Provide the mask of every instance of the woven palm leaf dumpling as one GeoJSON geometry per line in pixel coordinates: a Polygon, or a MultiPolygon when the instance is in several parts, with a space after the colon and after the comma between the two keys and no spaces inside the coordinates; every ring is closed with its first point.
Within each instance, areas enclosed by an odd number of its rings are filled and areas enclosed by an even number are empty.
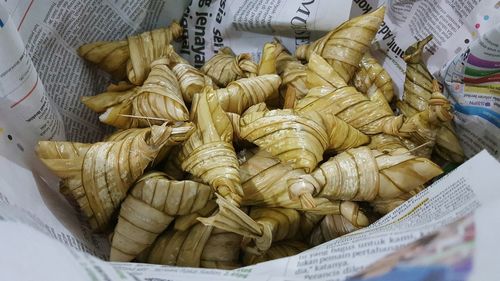
{"type": "Polygon", "coordinates": [[[170,43],[182,35],[182,28],[175,22],[168,27],[129,36],[126,40],[90,43],[79,47],[78,54],[120,81],[109,86],[104,93],[82,98],[82,103],[100,115],[99,120],[118,129],[99,143],[40,141],[36,149],[37,156],[53,173],[61,178],[61,192],[76,204],[94,231],[110,237],[110,261],[141,262],[183,266],[229,269],[297,254],[309,248],[367,226],[377,217],[389,212],[425,188],[443,170],[432,161],[434,156],[454,162],[463,161],[463,155],[453,130],[451,106],[421,59],[423,48],[430,37],[411,45],[405,54],[407,65],[404,98],[396,102],[394,81],[369,50],[384,15],[384,7],[374,11],[347,21],[311,44],[299,46],[294,55],[276,40],[263,45],[261,60],[257,62],[247,53],[236,54],[229,48],[223,48],[198,69],[177,54],[170,43]],[[391,109],[391,101],[396,104],[400,111],[391,109]]]}

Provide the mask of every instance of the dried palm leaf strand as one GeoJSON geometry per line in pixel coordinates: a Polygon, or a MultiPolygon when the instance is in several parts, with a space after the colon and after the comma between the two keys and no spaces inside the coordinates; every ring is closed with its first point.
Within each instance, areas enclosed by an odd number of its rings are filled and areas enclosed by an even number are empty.
{"type": "MultiPolygon", "coordinates": [[[[181,123],[178,123],[171,126],[175,132],[169,140],[165,145],[160,151],[151,164],[152,167],[164,160],[174,146],[176,144],[180,143],[188,138],[189,135],[192,134],[195,128],[194,124],[190,122],[185,122],[181,123]]],[[[119,141],[129,137],[133,137],[142,132],[150,130],[149,128],[133,128],[129,129],[119,130],[105,138],[104,141],[119,141]]]]}
{"type": "Polygon", "coordinates": [[[329,136],[329,144],[328,149],[331,149],[337,152],[341,152],[348,149],[357,147],[361,146],[370,142],[370,137],[369,137],[358,130],[333,114],[328,114],[325,116],[323,116],[323,123],[325,124],[326,130],[329,136]]]}
{"type": "Polygon", "coordinates": [[[273,74],[277,74],[277,65],[276,67],[277,62],[276,62],[278,54],[281,52],[281,47],[273,42],[269,42],[264,44],[262,52],[260,61],[258,66],[257,75],[262,76],[260,75],[273,74]]]}
{"type": "Polygon", "coordinates": [[[206,268],[232,269],[241,267],[241,264],[239,260],[240,252],[240,247],[242,240],[242,236],[216,228],[214,228],[204,247],[201,255],[200,266],[206,268]]]}
{"type": "MultiPolygon", "coordinates": [[[[288,163],[294,168],[302,168],[307,172],[312,171],[316,166],[318,162],[322,160],[322,156],[328,145],[328,138],[323,124],[318,123],[311,117],[315,113],[301,114],[292,110],[284,110],[274,110],[266,112],[257,112],[246,114],[242,117],[240,122],[241,136],[247,140],[256,144],[260,147],[278,158],[284,163],[288,163]]],[[[316,121],[321,117],[315,117],[316,121]]]]}
{"type": "Polygon", "coordinates": [[[323,86],[330,87],[334,89],[341,88],[347,86],[346,82],[327,61],[316,53],[312,53],[310,57],[306,72],[306,84],[308,89],[310,89],[323,86]]]}
{"type": "Polygon", "coordinates": [[[377,150],[386,153],[391,153],[395,151],[407,151],[407,148],[403,141],[399,138],[398,137],[382,133],[380,134],[374,135],[370,137],[370,142],[368,145],[369,148],[373,150],[377,150]]]}
{"type": "Polygon", "coordinates": [[[201,71],[192,66],[188,64],[176,64],[172,69],[177,78],[179,82],[181,92],[185,102],[189,103],[192,101],[193,95],[200,92],[205,86],[209,86],[213,87],[215,86],[211,78],[202,73],[201,71]]]}
{"type": "Polygon", "coordinates": [[[233,265],[238,265],[239,250],[242,237],[236,234],[219,230],[210,226],[205,226],[199,222],[186,231],[168,231],[161,235],[154,243],[147,259],[148,263],[183,266],[197,267],[201,266],[205,267],[227,267],[233,265]]]}
{"type": "Polygon", "coordinates": [[[174,229],[178,231],[183,231],[187,230],[198,222],[197,218],[200,217],[206,217],[214,213],[218,207],[214,199],[207,202],[206,206],[196,212],[185,215],[177,216],[174,222],[174,229]]]}
{"type": "Polygon", "coordinates": [[[213,195],[210,187],[206,185],[191,181],[172,181],[166,178],[165,174],[158,172],[152,172],[141,177],[135,184],[130,193],[125,199],[121,206],[117,224],[112,238],[110,260],[113,261],[130,261],[152,244],[159,234],[163,232],[174,219],[177,215],[184,215],[194,213],[205,207],[213,195]]]}
{"type": "Polygon", "coordinates": [[[142,174],[144,170],[157,155],[163,146],[169,142],[171,137],[175,133],[171,127],[159,126],[153,126],[148,130],[144,130],[141,134],[118,141],[93,143],[84,155],[71,155],[71,158],[63,158],[69,155],[49,154],[45,151],[47,144],[43,141],[39,142],[36,151],[43,163],[57,175],[63,179],[64,192],[76,200],[84,215],[88,219],[92,229],[102,231],[106,229],[113,214],[119,207],[120,203],[125,197],[129,188],[142,174]]]}
{"type": "Polygon", "coordinates": [[[217,89],[216,94],[220,105],[224,111],[241,114],[249,107],[256,104],[264,102],[269,98],[276,94],[277,95],[281,80],[279,76],[275,74],[269,74],[248,78],[243,78],[228,84],[226,88],[217,89]]]}
{"type": "Polygon", "coordinates": [[[231,122],[233,130],[233,138],[232,136],[233,143],[235,146],[239,146],[244,140],[241,137],[240,126],[240,122],[241,116],[235,113],[228,112],[226,113],[231,122]]]}
{"type": "Polygon", "coordinates": [[[270,248],[272,242],[294,237],[298,232],[300,221],[300,216],[297,210],[281,208],[258,208],[252,209],[249,216],[244,212],[222,198],[218,198],[217,203],[219,206],[219,211],[216,215],[206,218],[199,218],[199,221],[208,226],[213,226],[231,232],[238,234],[252,241],[255,245],[244,248],[248,251],[256,253],[262,253],[266,251],[270,248]]]}
{"type": "Polygon", "coordinates": [[[286,257],[295,255],[300,253],[308,249],[309,247],[308,245],[300,241],[294,240],[287,240],[274,243],[271,246],[264,255],[257,255],[247,252],[244,253],[243,260],[243,265],[250,265],[272,260],[286,257]]]}
{"type": "Polygon", "coordinates": [[[338,215],[326,215],[323,219],[315,228],[312,232],[308,240],[310,246],[316,246],[323,243],[334,239],[357,230],[361,228],[355,226],[348,220],[342,216],[338,215]]]}
{"type": "Polygon", "coordinates": [[[243,195],[240,183],[239,170],[239,164],[232,143],[233,130],[231,122],[227,115],[222,109],[219,104],[215,91],[209,88],[205,88],[202,93],[198,95],[193,104],[194,121],[197,125],[197,129],[183,145],[182,149],[179,155],[179,159],[181,163],[182,169],[201,179],[208,184],[218,193],[229,200],[238,205],[243,195]]]}
{"type": "Polygon", "coordinates": [[[276,61],[276,67],[277,73],[281,78],[283,82],[282,84],[284,90],[284,87],[289,86],[296,90],[296,98],[300,99],[306,95],[308,90],[306,86],[306,71],[307,67],[290,54],[288,50],[278,42],[274,42],[276,45],[277,50],[281,50],[277,56],[276,61]]]}
{"type": "MultiPolygon", "coordinates": [[[[125,40],[121,41],[101,41],[82,45],[77,51],[79,55],[88,61],[95,64],[100,68],[113,75],[114,78],[119,79],[126,77],[126,69],[127,63],[130,57],[129,45],[129,41],[125,40]]],[[[165,40],[154,45],[144,42],[144,44],[152,47],[153,48],[160,48],[153,53],[161,53],[161,50],[173,40],[181,36],[182,32],[181,26],[176,22],[172,22],[169,27],[146,32],[139,36],[147,37],[157,39],[161,37],[165,40]]]]}
{"type": "Polygon", "coordinates": [[[118,83],[114,84],[112,83],[107,86],[106,89],[107,92],[120,92],[128,90],[135,87],[135,85],[127,81],[119,81],[118,83]]]}
{"type": "Polygon", "coordinates": [[[392,79],[388,73],[370,53],[371,52],[367,51],[362,58],[360,62],[359,67],[353,78],[353,82],[356,88],[361,92],[366,94],[370,98],[378,90],[380,90],[387,101],[390,102],[394,96],[394,91],[392,79]]]}
{"type": "Polygon", "coordinates": [[[269,110],[266,103],[264,102],[260,102],[262,103],[258,103],[251,106],[244,111],[241,116],[255,112],[265,112],[269,111],[269,110]]]}
{"type": "Polygon", "coordinates": [[[136,85],[141,85],[147,78],[152,66],[152,62],[160,58],[169,58],[172,56],[174,60],[184,62],[175,52],[171,44],[169,44],[173,38],[179,37],[182,33],[182,29],[177,27],[174,31],[166,32],[162,29],[158,29],[135,36],[129,36],[128,39],[130,58],[127,63],[127,77],[130,82],[136,85]]]}
{"type": "Polygon", "coordinates": [[[386,214],[390,212],[402,204],[415,195],[422,191],[424,187],[420,186],[415,189],[408,192],[403,193],[399,196],[397,198],[385,199],[376,198],[374,201],[370,202],[370,204],[376,212],[380,213],[381,214],[386,214]]]}
{"type": "Polygon", "coordinates": [[[231,49],[227,47],[219,49],[219,52],[206,62],[200,69],[203,73],[212,78],[215,83],[220,87],[226,87],[231,82],[243,78],[254,77],[257,73],[258,66],[251,60],[251,54],[245,53],[235,56],[231,49]]]}
{"type": "Polygon", "coordinates": [[[372,12],[349,20],[344,23],[321,38],[310,44],[299,46],[296,51],[296,55],[299,59],[308,60],[312,53],[317,53],[328,61],[347,83],[350,80],[356,70],[363,55],[369,48],[384,17],[385,7],[383,6],[372,12]]]}
{"type": "Polygon", "coordinates": [[[436,144],[434,150],[437,154],[446,160],[455,163],[462,163],[465,159],[465,155],[452,124],[452,121],[442,124],[437,133],[436,138],[436,144]]]}

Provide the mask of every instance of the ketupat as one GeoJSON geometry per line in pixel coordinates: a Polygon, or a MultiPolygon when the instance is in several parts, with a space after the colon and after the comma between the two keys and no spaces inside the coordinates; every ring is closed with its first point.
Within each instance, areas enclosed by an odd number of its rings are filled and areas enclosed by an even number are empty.
{"type": "Polygon", "coordinates": [[[200,69],[203,73],[212,78],[218,87],[226,87],[231,82],[241,78],[246,78],[256,76],[258,66],[251,59],[251,55],[246,53],[236,56],[230,48],[227,47],[219,49],[219,52],[206,62],[200,69]]]}
{"type": "Polygon", "coordinates": [[[307,178],[294,180],[294,185],[290,186],[290,198],[306,196],[307,193],[332,200],[372,201],[377,197],[384,198],[395,198],[403,193],[408,192],[425,183],[443,172],[436,164],[425,158],[420,158],[407,153],[394,155],[386,154],[364,147],[350,149],[330,159],[319,166],[312,174],[319,186],[314,186],[314,182],[307,178]]]}
{"type": "Polygon", "coordinates": [[[420,112],[405,120],[399,131],[399,135],[411,141],[418,149],[415,149],[414,153],[420,156],[430,158],[436,140],[436,136],[441,126],[447,122],[451,121],[453,117],[451,106],[449,101],[439,92],[439,87],[435,79],[433,82],[433,92],[427,104],[428,104],[426,110],[420,112]]]}
{"type": "Polygon", "coordinates": [[[313,53],[310,58],[306,72],[306,84],[308,89],[310,89],[323,86],[330,87],[334,89],[345,87],[347,86],[347,82],[337,73],[333,67],[329,65],[327,61],[317,54],[313,53]]]}
{"type": "Polygon", "coordinates": [[[342,216],[338,215],[326,215],[321,221],[313,230],[310,236],[308,241],[310,246],[316,246],[323,243],[360,229],[360,228],[355,226],[342,216]]]}
{"type": "Polygon", "coordinates": [[[117,223],[112,237],[110,259],[112,261],[130,261],[151,245],[154,241],[168,226],[173,221],[176,216],[194,213],[205,207],[213,195],[211,188],[206,185],[192,181],[173,181],[168,179],[165,174],[158,172],[151,172],[141,177],[134,185],[130,192],[121,205],[117,223]]]}
{"type": "Polygon", "coordinates": [[[106,92],[96,96],[82,97],[82,102],[90,108],[99,113],[103,112],[99,117],[101,122],[120,128],[145,127],[155,124],[158,125],[164,122],[187,121],[189,118],[188,110],[185,105],[182,97],[176,77],[167,65],[169,61],[166,59],[160,59],[155,61],[151,65],[151,71],[143,86],[130,89],[123,92],[106,92]]]}
{"type": "Polygon", "coordinates": [[[416,188],[408,192],[403,193],[397,197],[395,198],[387,199],[383,199],[377,198],[369,203],[373,207],[374,211],[375,211],[381,214],[386,214],[393,210],[424,189],[424,186],[419,186],[416,188]]]}
{"type": "Polygon", "coordinates": [[[195,131],[186,142],[182,145],[182,149],[179,154],[179,159],[182,169],[201,179],[208,184],[218,193],[229,200],[234,204],[239,205],[243,196],[243,192],[240,184],[239,169],[238,161],[232,143],[233,130],[231,122],[227,115],[220,106],[215,91],[207,87],[198,96],[192,107],[193,120],[197,126],[195,131]]]}
{"type": "Polygon", "coordinates": [[[464,152],[454,128],[453,122],[451,121],[445,123],[441,125],[437,133],[436,138],[436,144],[434,150],[437,154],[448,161],[455,163],[461,163],[465,161],[465,157],[464,152]]]}
{"type": "Polygon", "coordinates": [[[404,59],[407,64],[406,71],[406,75],[404,85],[404,92],[402,101],[396,103],[399,109],[405,116],[410,117],[419,112],[424,111],[427,107],[427,103],[430,98],[433,91],[433,86],[432,84],[433,78],[423,60],[424,46],[433,39],[431,35],[424,39],[415,43],[407,48],[405,51],[404,59]]]}
{"type": "Polygon", "coordinates": [[[99,66],[98,67],[111,74],[117,79],[123,79],[127,74],[127,67],[132,82],[137,85],[140,85],[148,75],[150,64],[155,60],[168,54],[168,45],[175,39],[179,38],[182,34],[182,27],[174,20],[169,27],[152,30],[133,36],[129,36],[127,40],[117,41],[101,41],[82,45],[78,50],[78,54],[85,59],[99,66]]]}
{"type": "MultiPolygon", "coordinates": [[[[62,187],[61,192],[77,202],[84,215],[88,220],[92,229],[98,231],[106,230],[113,215],[126,195],[128,190],[142,174],[144,170],[157,155],[163,146],[167,144],[176,133],[171,127],[163,126],[152,126],[149,130],[145,130],[133,137],[125,138],[121,141],[103,142],[92,144],[82,144],[67,142],[40,141],[36,149],[36,153],[43,163],[54,173],[62,179],[62,187]]],[[[184,131],[183,135],[187,136],[184,131]]]]}
{"type": "MultiPolygon", "coordinates": [[[[277,57],[281,50],[281,46],[273,42],[269,42],[264,44],[261,55],[260,61],[258,65],[257,74],[258,76],[267,75],[277,75],[277,57]]],[[[283,101],[281,98],[280,93],[277,87],[275,91],[273,91],[271,95],[267,95],[266,100],[267,105],[278,108],[282,107],[283,101]]],[[[281,85],[281,78],[280,82],[277,86],[281,85]]]]}
{"type": "Polygon", "coordinates": [[[308,60],[312,53],[316,53],[328,61],[328,62],[347,83],[354,74],[363,55],[369,48],[384,17],[385,7],[383,6],[373,12],[348,20],[335,29],[331,31],[321,38],[308,45],[302,45],[297,48],[296,55],[299,59],[308,60]]]}
{"type": "Polygon", "coordinates": [[[311,111],[304,113],[297,112],[289,109],[268,111],[264,108],[260,111],[252,112],[255,108],[250,111],[246,111],[240,121],[240,136],[245,139],[254,143],[276,156],[282,161],[289,163],[295,168],[302,168],[310,172],[322,158],[323,152],[328,149],[337,151],[338,152],[346,149],[360,146],[369,142],[369,137],[364,134],[332,114],[327,114],[323,116],[311,111]],[[293,138],[300,141],[293,142],[293,138]],[[301,158],[295,157],[300,154],[301,158]]]}
{"type": "MultiPolygon", "coordinates": [[[[300,202],[294,201],[290,199],[288,189],[291,183],[289,180],[297,177],[306,175],[304,171],[300,169],[293,169],[288,165],[283,164],[263,150],[254,150],[247,151],[246,161],[240,165],[240,172],[244,194],[242,205],[252,206],[288,208],[299,210],[306,210],[302,207],[300,202]]],[[[316,214],[341,214],[355,225],[366,226],[368,221],[365,215],[361,213],[358,207],[354,202],[342,201],[330,201],[324,198],[312,198],[308,202],[311,206],[306,211],[316,214]]]]}
{"type": "Polygon", "coordinates": [[[209,86],[214,87],[215,85],[210,77],[209,77],[194,67],[188,64],[184,63],[180,63],[175,65],[172,69],[179,83],[180,89],[185,102],[190,103],[192,99],[195,94],[200,92],[205,86],[209,86]]]}
{"type": "Polygon", "coordinates": [[[168,230],[160,236],[157,239],[150,249],[145,258],[142,262],[146,262],[158,264],[183,266],[194,267],[202,267],[228,269],[236,268],[240,266],[239,259],[240,248],[239,248],[242,238],[240,235],[220,230],[211,226],[205,226],[199,222],[185,231],[168,230]]]}
{"type": "Polygon", "coordinates": [[[377,134],[383,132],[388,134],[397,135],[403,122],[403,116],[395,116],[380,90],[373,94],[371,99],[357,91],[354,87],[350,87],[326,61],[313,53],[311,56],[311,65],[307,73],[307,81],[309,86],[313,87],[304,98],[296,102],[294,109],[300,112],[317,112],[323,115],[331,113],[365,134],[377,134]]]}
{"type": "Polygon", "coordinates": [[[206,205],[201,209],[195,212],[190,214],[177,216],[175,219],[173,228],[178,231],[183,231],[187,230],[199,222],[197,217],[205,217],[209,216],[215,212],[218,207],[214,197],[214,199],[209,201],[208,201],[206,205]]]}
{"type": "Polygon", "coordinates": [[[307,172],[312,171],[321,160],[323,153],[328,146],[328,136],[323,125],[315,121],[305,114],[301,114],[290,110],[273,110],[266,112],[257,112],[246,114],[242,117],[240,122],[241,137],[256,144],[278,158],[284,163],[288,163],[295,168],[302,168],[307,172]]]}
{"type": "MultiPolygon", "coordinates": [[[[408,47],[405,51],[404,59],[407,65],[404,87],[404,93],[402,101],[397,101],[397,107],[406,117],[410,118],[419,113],[426,110],[433,93],[437,91],[433,85],[433,78],[423,60],[423,54],[425,45],[432,40],[432,35],[429,36],[419,41],[408,47]]],[[[465,157],[463,150],[453,128],[453,123],[450,121],[440,125],[435,137],[432,141],[432,145],[427,146],[427,150],[434,148],[437,154],[448,161],[459,163],[463,162],[465,157]]],[[[429,152],[425,152],[426,155],[430,155],[429,152]]]]}
{"type": "MultiPolygon", "coordinates": [[[[150,164],[151,167],[163,161],[167,156],[173,147],[178,144],[187,139],[188,136],[194,131],[195,127],[193,123],[189,122],[184,122],[182,123],[178,123],[171,126],[175,133],[168,141],[163,147],[154,159],[150,164]]],[[[145,131],[150,131],[150,128],[129,128],[131,129],[118,130],[109,136],[105,137],[103,141],[119,141],[129,137],[134,137],[139,134],[145,131]]]]}
{"type": "MultiPolygon", "coordinates": [[[[290,199],[288,189],[289,184],[287,180],[307,174],[301,169],[294,169],[289,165],[282,164],[279,160],[263,150],[257,149],[249,150],[246,161],[240,165],[240,174],[244,195],[242,205],[247,206],[275,207],[290,208],[299,210],[303,209],[300,203],[290,199]]],[[[335,202],[331,202],[323,198],[315,198],[310,202],[311,208],[307,211],[324,214],[341,214],[340,201],[335,202]]]]}
{"type": "Polygon", "coordinates": [[[281,80],[279,76],[274,74],[268,74],[264,75],[248,78],[244,78],[231,82],[224,88],[217,89],[215,92],[223,111],[241,114],[248,108],[253,105],[264,102],[269,98],[278,93],[278,89],[281,83],[281,80]]]}
{"type": "Polygon", "coordinates": [[[381,66],[375,58],[367,51],[360,61],[359,67],[358,71],[354,74],[353,81],[354,85],[359,91],[365,93],[370,99],[376,91],[381,91],[388,103],[393,99],[394,95],[394,89],[392,79],[385,69],[381,66]]]}
{"type": "MultiPolygon", "coordinates": [[[[300,99],[306,95],[308,90],[306,83],[306,71],[307,67],[304,65],[293,56],[278,42],[273,43],[277,45],[277,49],[280,51],[276,59],[276,67],[277,73],[281,78],[283,82],[283,89],[284,89],[288,86],[292,87],[296,92],[296,98],[300,99]]],[[[282,90],[281,92],[283,96],[283,90],[282,90]]]]}

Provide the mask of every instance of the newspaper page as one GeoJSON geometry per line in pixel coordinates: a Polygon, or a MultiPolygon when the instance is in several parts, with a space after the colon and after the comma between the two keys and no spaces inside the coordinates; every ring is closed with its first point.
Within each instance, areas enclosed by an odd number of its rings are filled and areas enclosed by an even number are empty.
{"type": "Polygon", "coordinates": [[[222,47],[229,46],[236,53],[246,52],[252,54],[255,61],[260,58],[261,49],[264,43],[272,41],[274,37],[278,38],[286,47],[293,51],[296,46],[307,43],[319,37],[348,19],[350,9],[350,5],[347,1],[342,5],[335,1],[321,0],[255,0],[251,1],[239,0],[228,1],[224,0],[215,1],[193,0],[186,9],[183,18],[182,25],[185,30],[185,39],[180,50],[180,54],[186,57],[195,67],[200,67],[222,47]]]}
{"type": "MultiPolygon", "coordinates": [[[[306,278],[325,280],[343,279],[355,274],[377,259],[461,217],[478,207],[474,220],[477,229],[474,259],[482,259],[483,263],[475,262],[470,276],[496,276],[489,266],[476,273],[476,268],[489,265],[484,260],[492,260],[495,252],[494,243],[482,244],[498,232],[491,224],[497,209],[490,210],[487,217],[479,215],[497,195],[490,184],[498,182],[498,165],[485,151],[465,164],[465,169],[444,178],[436,184],[442,190],[451,190],[455,197],[443,199],[428,190],[429,200],[415,211],[409,211],[419,199],[414,199],[369,229],[327,243],[293,258],[274,261],[251,267],[228,271],[155,266],[151,265],[107,263],[97,258],[106,258],[108,252],[106,238],[93,236],[81,221],[79,216],[57,191],[57,179],[50,175],[34,157],[33,146],[40,139],[65,139],[83,141],[93,141],[105,133],[106,129],[97,122],[97,118],[80,104],[80,96],[97,94],[109,81],[108,75],[88,66],[77,57],[75,50],[81,44],[92,41],[117,39],[129,34],[168,24],[172,18],[179,19],[187,2],[173,1],[71,1],[67,0],[48,2],[28,0],[8,0],[0,3],[0,124],[0,226],[2,235],[0,264],[9,266],[5,272],[6,279],[81,280],[108,280],[133,278],[137,280],[166,279],[179,280],[219,277],[229,279],[290,280],[306,278]],[[385,242],[396,245],[372,253],[359,248],[363,239],[371,239],[380,234],[384,238],[409,235],[409,238],[385,242]],[[355,262],[336,265],[338,253],[357,250],[355,262]],[[478,176],[468,176],[462,184],[451,185],[470,171],[478,176]],[[325,250],[331,258],[318,265],[325,250]],[[337,267],[343,272],[338,276],[329,276],[337,267]],[[461,198],[462,205],[450,204],[461,198]],[[397,231],[390,227],[400,223],[397,231]],[[445,216],[439,209],[449,210],[445,216]]],[[[261,22],[260,32],[269,39],[283,32],[270,32],[269,24],[277,30],[289,28],[292,12],[309,16],[302,27],[297,27],[284,41],[289,49],[315,38],[333,26],[357,14],[371,11],[377,5],[368,1],[354,1],[351,8],[333,7],[313,1],[296,1],[297,6],[284,5],[280,0],[270,24],[267,16],[256,16],[251,20],[245,16],[261,6],[235,1],[234,10],[222,10],[230,19],[240,8],[239,27],[229,24],[234,30],[229,41],[243,51],[250,37],[237,38],[236,28],[251,34],[249,23],[261,22]],[[316,26],[318,15],[327,21],[316,26]],[[276,16],[281,13],[286,16],[284,20],[276,16]],[[326,9],[330,11],[327,17],[322,14],[326,9]]],[[[402,15],[411,15],[418,5],[401,1],[390,5],[402,15]]],[[[478,18],[477,10],[495,11],[471,1],[467,6],[471,17],[478,18]]],[[[396,34],[398,29],[390,27],[390,31],[379,31],[379,35],[396,34]]],[[[222,1],[202,1],[214,3],[208,6],[220,8],[222,1]]],[[[364,247],[377,249],[374,241],[367,243],[364,247]]],[[[482,59],[487,59],[479,53],[470,52],[482,59]]],[[[192,1],[189,7],[194,9],[193,3],[200,5],[199,1],[192,1]]],[[[495,18],[495,13],[489,13],[492,23],[495,18]]],[[[274,8],[258,13],[272,13],[274,8]]],[[[475,36],[483,36],[479,29],[475,36]]],[[[436,70],[443,66],[436,63],[436,70]]],[[[249,51],[257,54],[258,50],[249,51]]]]}

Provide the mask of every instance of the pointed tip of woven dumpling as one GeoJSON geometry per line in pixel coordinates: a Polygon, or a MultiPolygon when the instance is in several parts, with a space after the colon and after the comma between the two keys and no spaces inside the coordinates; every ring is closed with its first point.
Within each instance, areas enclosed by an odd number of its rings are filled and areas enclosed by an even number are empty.
{"type": "Polygon", "coordinates": [[[403,58],[406,63],[419,63],[422,59],[422,54],[424,50],[424,47],[433,39],[433,35],[431,34],[425,38],[419,41],[418,41],[411,45],[405,50],[403,58]]]}
{"type": "Polygon", "coordinates": [[[172,127],[164,125],[160,126],[154,125],[151,128],[151,136],[149,140],[150,145],[155,146],[161,146],[167,142],[167,141],[170,137],[172,133],[172,127]]]}
{"type": "Polygon", "coordinates": [[[177,39],[182,36],[183,32],[183,29],[181,25],[175,20],[173,21],[172,21],[169,27],[170,31],[171,30],[173,38],[176,39],[177,39]]]}
{"type": "Polygon", "coordinates": [[[386,10],[385,5],[382,5],[373,12],[372,15],[383,17],[384,17],[385,11],[386,10]]]}
{"type": "Polygon", "coordinates": [[[334,89],[344,87],[348,85],[344,80],[326,60],[316,53],[312,53],[309,59],[308,68],[306,72],[307,74],[306,79],[307,87],[310,89],[314,87],[322,86],[333,87],[334,89]]]}

